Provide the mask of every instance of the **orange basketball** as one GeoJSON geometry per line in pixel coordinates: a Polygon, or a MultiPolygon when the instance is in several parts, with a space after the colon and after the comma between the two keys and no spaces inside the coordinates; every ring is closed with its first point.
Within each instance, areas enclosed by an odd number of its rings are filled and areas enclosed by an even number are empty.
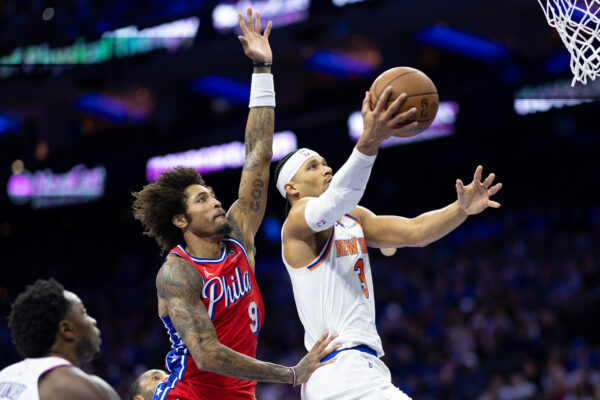
{"type": "Polygon", "coordinates": [[[379,75],[373,83],[370,89],[370,94],[371,106],[374,107],[387,86],[392,86],[392,93],[388,101],[386,108],[402,93],[408,94],[406,100],[400,108],[399,113],[407,111],[414,106],[418,111],[409,122],[418,121],[418,125],[409,132],[402,134],[403,137],[409,137],[420,133],[427,129],[433,121],[437,113],[439,103],[439,99],[436,87],[429,77],[422,72],[416,69],[408,67],[397,67],[388,70],[379,75]]]}

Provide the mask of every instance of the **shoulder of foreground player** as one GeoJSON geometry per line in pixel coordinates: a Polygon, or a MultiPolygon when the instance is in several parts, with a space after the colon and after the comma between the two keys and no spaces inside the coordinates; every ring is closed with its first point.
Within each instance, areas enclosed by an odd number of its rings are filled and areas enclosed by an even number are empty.
{"type": "Polygon", "coordinates": [[[76,366],[57,368],[49,372],[40,379],[39,384],[39,392],[40,400],[111,400],[120,399],[115,390],[106,382],[97,376],[87,374],[76,366]]]}

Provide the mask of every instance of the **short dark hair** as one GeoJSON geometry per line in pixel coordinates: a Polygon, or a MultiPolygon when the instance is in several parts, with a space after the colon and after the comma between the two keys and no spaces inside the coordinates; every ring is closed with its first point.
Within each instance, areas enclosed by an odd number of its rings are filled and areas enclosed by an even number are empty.
{"type": "MultiPolygon", "coordinates": [[[[285,155],[280,161],[276,164],[274,172],[274,181],[276,185],[280,174],[281,170],[290,157],[298,151],[294,150],[285,155]]],[[[290,205],[289,201],[287,198],[287,194],[286,196],[286,216],[287,214],[289,205],[290,205]]]]}
{"type": "Polygon", "coordinates": [[[133,400],[136,395],[141,394],[141,388],[140,384],[143,374],[141,374],[131,385],[128,392],[128,400],[133,400]]]}
{"type": "Polygon", "coordinates": [[[46,280],[38,279],[33,285],[29,285],[16,299],[11,306],[11,311],[8,318],[8,323],[12,340],[20,354],[27,358],[44,356],[49,352],[56,339],[59,323],[65,316],[69,308],[69,303],[64,294],[64,289],[62,285],[53,279],[46,280]]]}
{"type": "Polygon", "coordinates": [[[206,186],[202,177],[194,168],[178,167],[161,174],[157,181],[144,186],[141,191],[132,193],[135,199],[133,203],[133,216],[142,223],[145,235],[155,238],[162,251],[165,252],[184,242],[182,231],[171,222],[174,215],[183,214],[188,218],[187,213],[186,196],[183,191],[189,186],[195,184],[206,186]]]}

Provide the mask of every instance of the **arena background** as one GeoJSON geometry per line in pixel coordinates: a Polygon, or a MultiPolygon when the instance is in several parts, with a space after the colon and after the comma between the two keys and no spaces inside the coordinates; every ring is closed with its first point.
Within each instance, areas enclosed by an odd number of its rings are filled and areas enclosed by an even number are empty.
{"type": "MultiPolygon", "coordinates": [[[[381,149],[362,204],[377,213],[411,217],[455,201],[455,179],[469,182],[478,163],[505,185],[496,198],[503,206],[470,218],[452,234],[424,248],[400,249],[391,258],[371,249],[379,329],[394,383],[415,399],[600,399],[600,279],[600,206],[597,195],[600,178],[598,107],[594,101],[600,88],[596,82],[572,91],[568,54],[535,0],[431,0],[299,1],[254,1],[255,7],[280,13],[271,36],[277,97],[276,132],[293,131],[299,145],[318,149],[337,170],[354,146],[348,132],[348,116],[359,109],[365,91],[382,70],[403,64],[424,70],[436,83],[442,101],[459,105],[450,136],[381,149]]],[[[134,378],[147,368],[161,368],[169,343],[157,315],[154,279],[161,260],[158,248],[131,216],[131,193],[146,184],[146,161],[151,157],[243,140],[251,67],[233,31],[216,32],[212,21],[218,7],[226,18],[232,7],[243,10],[248,2],[197,0],[81,0],[69,2],[3,0],[0,4],[0,152],[0,257],[0,368],[19,360],[6,324],[11,302],[24,287],[38,278],[53,277],[80,296],[103,332],[103,355],[86,369],[106,379],[123,397],[134,378]],[[98,41],[105,32],[133,25],[142,29],[192,17],[201,21],[193,38],[154,50],[111,57],[92,65],[84,56],[56,58],[53,66],[44,65],[44,50],[37,47],[38,58],[15,67],[6,55],[46,43],[49,50],[98,41]],[[43,193],[23,190],[37,170],[62,175],[82,163],[88,169],[105,167],[105,193],[98,199],[78,186],[70,196],[40,200],[43,193]],[[8,189],[14,172],[18,174],[10,195],[8,189]],[[59,202],[94,200],[66,206],[59,202]]],[[[278,229],[284,217],[284,203],[271,183],[265,222],[257,238],[257,277],[266,307],[266,320],[259,339],[258,358],[293,366],[303,354],[303,331],[295,309],[290,282],[281,261],[278,229]]],[[[235,200],[241,169],[228,169],[204,175],[226,208],[235,200]]],[[[299,399],[299,391],[288,386],[258,383],[257,399],[299,399]]]]}

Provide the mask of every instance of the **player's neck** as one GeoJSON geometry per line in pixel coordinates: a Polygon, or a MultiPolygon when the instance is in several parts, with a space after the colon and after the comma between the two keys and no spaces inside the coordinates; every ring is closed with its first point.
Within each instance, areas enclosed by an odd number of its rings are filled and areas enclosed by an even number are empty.
{"type": "Polygon", "coordinates": [[[221,240],[224,235],[217,235],[209,237],[201,237],[191,234],[189,235],[184,235],[185,243],[185,250],[194,257],[200,258],[213,259],[218,258],[221,254],[223,244],[221,240]]]}
{"type": "Polygon", "coordinates": [[[72,363],[72,364],[81,368],[79,361],[74,352],[66,350],[67,349],[62,349],[58,346],[55,344],[52,348],[46,355],[46,356],[50,356],[59,357],[64,359],[72,363]]]}

